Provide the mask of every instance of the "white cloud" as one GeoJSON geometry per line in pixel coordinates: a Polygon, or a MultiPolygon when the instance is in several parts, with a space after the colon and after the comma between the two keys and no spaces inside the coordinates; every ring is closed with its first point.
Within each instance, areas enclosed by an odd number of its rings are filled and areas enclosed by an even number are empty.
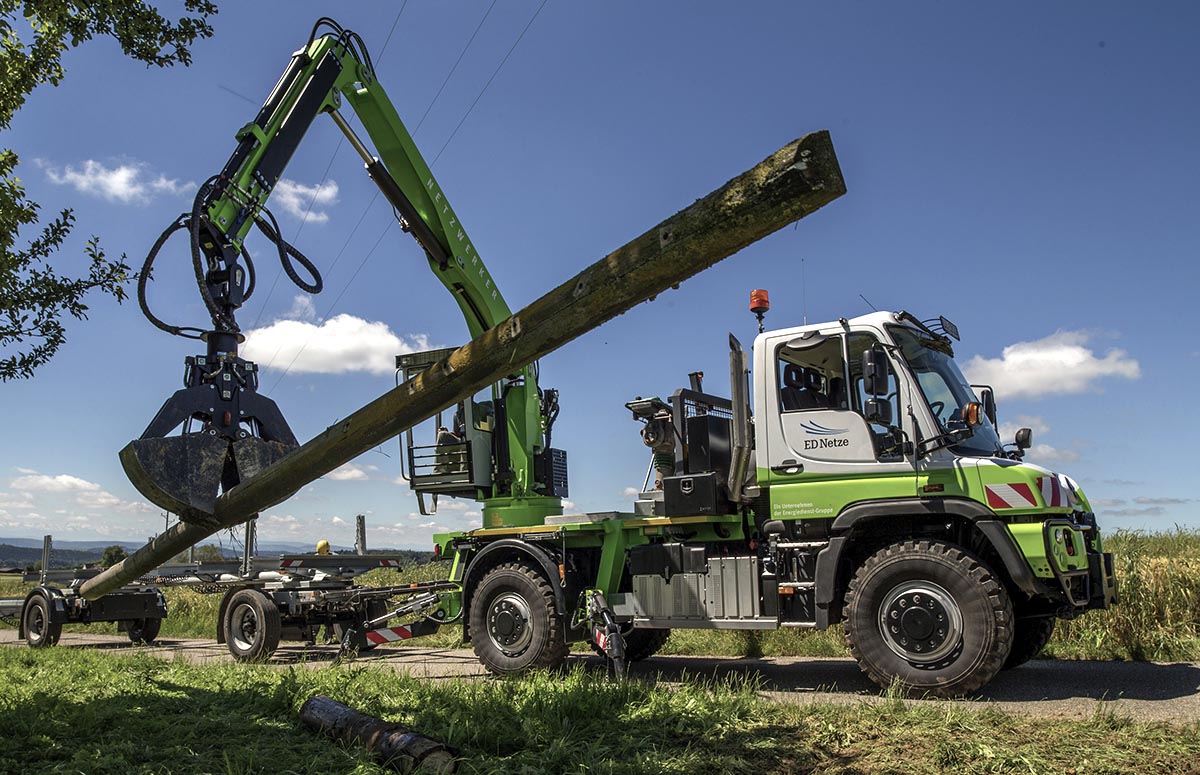
{"type": "Polygon", "coordinates": [[[1075,462],[1080,459],[1080,455],[1076,450],[1054,447],[1047,444],[1033,444],[1026,452],[1026,458],[1035,463],[1068,463],[1075,462]]]}
{"type": "Polygon", "coordinates": [[[0,492],[0,509],[6,509],[27,510],[33,508],[33,502],[32,497],[29,492],[8,493],[0,492]]]}
{"type": "Polygon", "coordinates": [[[54,476],[39,474],[31,474],[14,479],[9,485],[14,489],[35,492],[57,492],[100,491],[100,485],[77,477],[65,474],[54,476]]]}
{"type": "Polygon", "coordinates": [[[562,507],[566,510],[570,510],[575,509],[576,505],[574,502],[568,499],[564,499],[562,502],[562,507]]]}
{"type": "MultiPolygon", "coordinates": [[[[1019,415],[1011,422],[1001,422],[998,429],[1002,443],[1008,444],[1012,442],[1018,429],[1023,428],[1029,428],[1033,433],[1035,443],[1042,436],[1050,433],[1050,428],[1044,419],[1038,416],[1019,415]]],[[[1080,459],[1080,453],[1073,449],[1061,448],[1039,442],[1033,444],[1026,452],[1026,457],[1032,462],[1049,464],[1074,462],[1080,459]]]]}
{"type": "Polygon", "coordinates": [[[334,516],[331,520],[332,524],[339,525],[346,524],[345,520],[338,516],[334,516]]]}
{"type": "Polygon", "coordinates": [[[120,162],[111,167],[92,159],[85,160],[78,168],[72,165],[59,168],[39,159],[36,163],[45,170],[48,180],[57,185],[67,185],[82,193],[124,204],[145,204],[151,201],[158,195],[178,196],[196,188],[195,182],[180,183],[178,179],[169,178],[162,174],[152,172],[147,164],[137,161],[120,162]]]}
{"type": "Polygon", "coordinates": [[[80,506],[92,508],[98,508],[110,511],[120,511],[126,513],[154,513],[158,511],[156,507],[144,501],[126,501],[106,491],[82,493],[76,497],[75,502],[80,506]]]}
{"type": "Polygon", "coordinates": [[[622,492],[623,497],[635,497],[640,494],[640,489],[633,487],[626,487],[622,492]]]}
{"type": "Polygon", "coordinates": [[[323,223],[329,221],[329,215],[321,209],[337,204],[339,188],[333,179],[317,185],[306,185],[283,177],[276,185],[272,193],[271,202],[278,205],[287,213],[297,218],[317,223],[323,223]]]}
{"type": "Polygon", "coordinates": [[[1123,350],[1111,349],[1100,358],[1086,345],[1090,335],[1083,331],[1059,331],[1039,340],[1017,343],[1004,348],[1000,358],[973,357],[964,365],[964,371],[972,383],[993,385],[1001,399],[1080,393],[1093,388],[1095,382],[1108,378],[1136,379],[1140,377],[1140,365],[1123,350]]]}
{"type": "Polygon", "coordinates": [[[307,295],[299,294],[294,296],[292,306],[287,312],[282,315],[282,319],[288,320],[315,321],[317,316],[314,303],[312,297],[307,295]]]}
{"type": "Polygon", "coordinates": [[[376,374],[389,374],[394,372],[396,355],[429,349],[428,336],[421,334],[413,335],[407,340],[398,336],[383,322],[372,322],[347,314],[339,314],[319,324],[297,320],[280,320],[267,327],[249,331],[241,355],[264,366],[289,367],[291,372],[333,374],[360,371],[376,374]]]}
{"type": "Polygon", "coordinates": [[[367,480],[369,477],[368,469],[375,468],[372,466],[363,466],[355,463],[349,462],[335,469],[323,477],[324,478],[336,481],[356,481],[367,480]]]}

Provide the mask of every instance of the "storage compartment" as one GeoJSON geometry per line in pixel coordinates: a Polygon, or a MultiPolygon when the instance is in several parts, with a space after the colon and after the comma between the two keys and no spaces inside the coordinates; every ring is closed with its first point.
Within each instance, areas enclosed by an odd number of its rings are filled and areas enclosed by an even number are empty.
{"type": "Polygon", "coordinates": [[[728,503],[725,497],[725,483],[716,472],[680,475],[663,478],[665,516],[706,515],[726,513],[728,509],[728,503]]]}
{"type": "Polygon", "coordinates": [[[761,615],[760,610],[760,581],[758,557],[722,557],[708,559],[705,573],[680,573],[668,581],[658,575],[633,575],[632,584],[636,610],[635,621],[651,626],[664,627],[729,629],[773,629],[778,625],[775,615],[761,615]]]}

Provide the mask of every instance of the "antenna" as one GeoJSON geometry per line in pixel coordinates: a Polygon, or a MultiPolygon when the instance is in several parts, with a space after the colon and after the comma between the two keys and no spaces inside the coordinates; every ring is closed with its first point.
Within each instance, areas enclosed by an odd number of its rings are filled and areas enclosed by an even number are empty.
{"type": "Polygon", "coordinates": [[[801,260],[801,272],[802,276],[801,280],[802,286],[802,324],[807,326],[807,294],[806,269],[806,259],[802,255],[801,260]]]}
{"type": "Polygon", "coordinates": [[[860,293],[859,295],[866,304],[872,308],[872,310],[877,312],[879,311],[864,295],[860,293]]]}

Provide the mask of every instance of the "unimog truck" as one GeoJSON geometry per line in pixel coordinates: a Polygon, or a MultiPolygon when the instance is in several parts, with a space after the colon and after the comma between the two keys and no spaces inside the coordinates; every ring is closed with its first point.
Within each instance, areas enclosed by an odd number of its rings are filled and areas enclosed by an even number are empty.
{"type": "MultiPolygon", "coordinates": [[[[1116,602],[1113,568],[1086,496],[1070,477],[1021,460],[1032,433],[1023,428],[1009,445],[998,437],[993,390],[969,385],[952,357],[957,328],[943,318],[924,322],[905,312],[881,312],[852,319],[765,332],[754,341],[752,379],[743,348],[730,336],[732,398],[704,394],[699,376],[667,399],[639,398],[627,403],[652,454],[651,470],[631,512],[551,516],[529,525],[506,524],[486,510],[482,529],[434,537],[463,593],[441,613],[465,617],[466,636],[485,665],[500,673],[554,665],[564,658],[569,641],[605,639],[586,625],[589,596],[599,590],[623,637],[623,659],[636,660],[653,654],[676,628],[759,630],[843,626],[847,645],[866,674],[881,687],[899,681],[911,692],[951,696],[974,692],[1001,670],[1021,664],[1041,651],[1056,622],[1116,602]]],[[[468,422],[460,447],[409,448],[410,474],[419,493],[486,487],[466,464],[471,449],[490,449],[489,431],[468,422]],[[420,473],[421,454],[443,454],[441,472],[420,473]],[[456,485],[447,484],[450,449],[462,453],[456,485]]],[[[491,406],[473,402],[459,414],[487,417],[491,406]]]]}
{"type": "MultiPolygon", "coordinates": [[[[322,17],[254,118],[237,132],[234,153],[155,243],[139,275],[138,305],[156,328],[204,343],[204,353],[186,359],[184,384],[119,456],[130,480],[146,498],[181,520],[127,559],[80,586],[81,596],[95,601],[214,532],[240,523],[386,439],[404,434],[407,476],[425,511],[441,498],[462,497],[481,503],[482,527],[434,537],[450,577],[425,598],[400,597],[341,629],[347,650],[408,638],[458,620],[483,664],[500,674],[555,666],[573,641],[591,641],[621,673],[628,661],[653,655],[673,629],[844,628],[851,651],[874,681],[947,696],[973,692],[1002,669],[1032,657],[1048,640],[1055,620],[1114,603],[1112,568],[1087,499],[1069,477],[1022,462],[1029,431],[1005,446],[997,435],[993,391],[969,387],[952,358],[956,328],[900,312],[762,333],[766,293],[752,293],[751,311],[760,317],[751,389],[749,356],[731,336],[731,397],[706,394],[699,376],[667,398],[636,398],[628,403],[653,461],[642,493],[629,511],[563,515],[568,488],[567,452],[550,444],[560,394],[542,384],[538,358],[846,192],[828,132],[805,135],[514,313],[383,88],[362,37],[322,17]],[[317,266],[284,240],[266,202],[311,124],[321,114],[333,120],[463,316],[471,340],[460,348],[398,357],[397,386],[301,446],[275,402],[258,391],[258,366],[240,357],[237,311],[254,291],[256,273],[244,240],[255,227],[271,242],[288,280],[312,294],[323,286],[317,266]],[[146,289],[159,251],[176,232],[187,235],[198,290],[212,321],[207,329],[170,323],[153,314],[146,289]],[[441,411],[432,437],[409,430],[441,411]]],[[[239,620],[247,653],[262,655],[255,605],[246,605],[239,620]]]]}

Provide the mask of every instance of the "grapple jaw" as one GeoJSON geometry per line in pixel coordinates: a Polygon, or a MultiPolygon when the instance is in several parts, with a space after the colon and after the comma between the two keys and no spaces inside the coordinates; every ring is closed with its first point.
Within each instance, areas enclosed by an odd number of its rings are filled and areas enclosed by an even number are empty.
{"type": "Polygon", "coordinates": [[[252,437],[247,437],[232,441],[222,436],[203,433],[176,436],[138,439],[129,443],[119,454],[122,465],[131,482],[142,495],[156,505],[179,516],[181,520],[203,526],[219,527],[214,515],[216,500],[221,491],[249,478],[281,459],[298,445],[252,437]]]}
{"type": "Polygon", "coordinates": [[[214,513],[217,496],[273,464],[299,444],[274,401],[257,393],[257,366],[230,353],[211,354],[187,358],[184,385],[165,402],[140,438],[129,443],[119,454],[123,468],[136,489],[151,502],[189,523],[218,528],[214,513]],[[168,435],[182,425],[185,432],[180,435],[168,435]],[[198,424],[200,430],[188,432],[198,424]]]}

